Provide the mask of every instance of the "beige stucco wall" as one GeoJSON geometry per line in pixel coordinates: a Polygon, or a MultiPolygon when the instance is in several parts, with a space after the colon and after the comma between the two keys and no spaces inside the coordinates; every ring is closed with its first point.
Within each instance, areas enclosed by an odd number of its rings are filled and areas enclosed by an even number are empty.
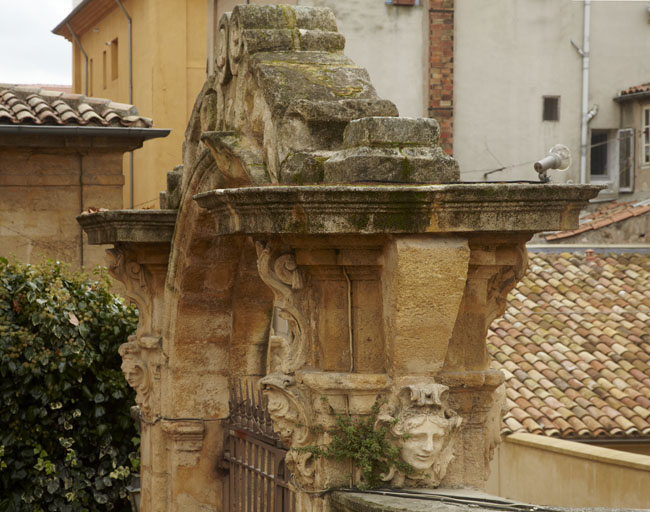
{"type": "Polygon", "coordinates": [[[89,151],[85,148],[73,149],[60,147],[73,142],[51,137],[31,137],[33,143],[40,141],[41,147],[10,147],[5,137],[0,137],[0,255],[18,261],[35,263],[48,259],[60,260],[75,267],[82,265],[88,268],[105,264],[105,246],[88,246],[85,233],[81,244],[82,231],[75,219],[83,210],[101,205],[106,208],[117,209],[122,208],[122,191],[123,177],[121,173],[122,150],[89,151]]]}
{"type": "MultiPolygon", "coordinates": [[[[506,166],[508,170],[489,176],[490,180],[538,178],[531,164],[556,143],[566,144],[572,151],[573,163],[568,173],[553,175],[555,182],[579,178],[582,60],[570,41],[582,46],[583,32],[583,2],[560,0],[505,0],[498,2],[480,2],[473,0],[456,0],[455,29],[454,124],[454,156],[459,160],[464,179],[482,181],[484,171],[506,166]],[[560,122],[542,121],[542,96],[560,96],[560,122]]],[[[591,63],[589,105],[599,104],[599,112],[590,124],[593,129],[619,129],[619,107],[612,100],[619,90],[646,82],[650,73],[650,63],[646,57],[650,52],[647,2],[596,1],[591,3],[591,63]]]]}
{"type": "Polygon", "coordinates": [[[529,434],[515,434],[505,437],[503,442],[496,451],[491,466],[491,473],[486,489],[489,493],[534,504],[569,507],[592,507],[647,508],[650,504],[648,492],[650,488],[650,456],[529,434]]]}
{"type": "MultiPolygon", "coordinates": [[[[158,206],[159,192],[166,189],[166,173],[181,162],[181,153],[186,125],[196,97],[205,80],[206,60],[207,0],[124,0],[123,5],[132,18],[133,34],[133,104],[137,106],[140,115],[152,118],[156,127],[172,129],[168,137],[152,141],[134,154],[134,204],[136,208],[158,206]]],[[[127,20],[116,4],[115,8],[95,24],[94,28],[79,35],[82,44],[93,64],[92,78],[89,77],[89,94],[128,104],[128,29],[127,20]],[[116,80],[111,80],[110,57],[111,47],[105,44],[116,38],[119,43],[119,74],[116,80]],[[108,68],[105,88],[102,79],[102,54],[107,51],[108,68]]],[[[73,51],[74,92],[84,92],[83,71],[84,65],[83,56],[77,51],[73,51]]],[[[129,157],[125,154],[123,167],[126,184],[123,191],[124,205],[129,206],[129,157]]]]}

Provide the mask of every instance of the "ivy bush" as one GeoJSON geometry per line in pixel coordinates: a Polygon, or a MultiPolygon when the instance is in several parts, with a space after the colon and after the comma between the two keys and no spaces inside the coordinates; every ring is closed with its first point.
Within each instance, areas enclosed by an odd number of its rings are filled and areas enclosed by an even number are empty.
{"type": "Polygon", "coordinates": [[[81,273],[71,275],[59,262],[34,265],[10,264],[5,258],[0,258],[0,511],[129,511],[126,487],[131,469],[137,462],[137,435],[128,409],[135,399],[123,376],[117,349],[136,328],[137,312],[133,306],[124,304],[109,292],[105,274],[98,282],[81,273]]]}

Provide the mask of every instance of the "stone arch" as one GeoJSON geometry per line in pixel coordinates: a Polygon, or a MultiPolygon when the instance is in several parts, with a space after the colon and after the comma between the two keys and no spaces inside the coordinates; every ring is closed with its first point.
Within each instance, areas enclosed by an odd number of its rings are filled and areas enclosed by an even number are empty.
{"type": "Polygon", "coordinates": [[[273,303],[272,291],[259,277],[254,236],[235,235],[217,236],[213,217],[194,200],[197,195],[216,189],[323,181],[323,163],[334,151],[343,149],[343,130],[350,120],[368,116],[397,116],[397,110],[391,102],[378,98],[366,71],[343,55],[344,38],[338,33],[333,14],[328,9],[247,5],[238,7],[221,19],[215,74],[208,77],[195,103],[185,135],[182,168],[177,192],[178,211],[169,260],[164,301],[163,352],[166,358],[161,393],[161,415],[168,445],[164,485],[150,487],[171,492],[175,503],[192,500],[218,508],[221,501],[220,478],[215,469],[223,452],[222,422],[228,415],[228,377],[258,378],[266,374],[266,354],[273,303]],[[200,475],[199,481],[187,475],[200,475]]]}
{"type": "Polygon", "coordinates": [[[170,416],[223,417],[227,415],[227,399],[218,392],[228,375],[264,375],[264,351],[273,301],[271,292],[258,276],[253,239],[238,235],[216,236],[212,218],[196,204],[194,196],[209,190],[287,182],[312,182],[321,180],[323,161],[343,145],[343,130],[350,120],[366,116],[396,116],[394,103],[378,98],[366,71],[343,55],[344,38],[337,30],[335,18],[328,8],[247,5],[237,7],[220,21],[215,74],[208,77],[196,102],[185,134],[179,208],[167,275],[163,350],[169,359],[167,387],[171,404],[178,409],[162,413],[170,416]],[[193,396],[180,401],[178,395],[183,392],[185,380],[192,379],[198,373],[215,377],[207,397],[193,396]]]}

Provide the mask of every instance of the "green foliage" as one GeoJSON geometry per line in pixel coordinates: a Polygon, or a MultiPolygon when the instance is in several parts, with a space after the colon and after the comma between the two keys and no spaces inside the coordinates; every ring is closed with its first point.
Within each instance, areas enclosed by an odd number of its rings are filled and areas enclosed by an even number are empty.
{"type": "Polygon", "coordinates": [[[118,347],[134,330],[137,323],[137,311],[131,306],[126,306],[108,292],[105,276],[100,283],[80,273],[71,276],[58,262],[34,266],[9,263],[0,257],[0,445],[0,511],[70,511],[129,510],[125,487],[130,465],[128,457],[135,458],[133,437],[137,435],[128,410],[134,399],[120,369],[118,347]]]}
{"type": "Polygon", "coordinates": [[[330,458],[339,461],[351,460],[361,473],[361,483],[357,486],[363,490],[381,487],[383,483],[381,477],[394,469],[405,474],[411,474],[414,468],[400,459],[400,448],[390,442],[389,429],[391,425],[377,426],[377,420],[381,403],[374,402],[370,415],[355,420],[351,416],[335,413],[330,405],[330,409],[337,419],[334,428],[325,429],[331,439],[330,444],[323,446],[308,446],[297,450],[311,453],[318,457],[330,458]]]}

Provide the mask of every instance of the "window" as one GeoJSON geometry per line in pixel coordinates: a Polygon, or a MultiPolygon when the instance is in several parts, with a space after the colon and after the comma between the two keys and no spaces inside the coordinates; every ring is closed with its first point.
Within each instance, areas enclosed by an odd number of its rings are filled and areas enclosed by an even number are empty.
{"type": "Polygon", "coordinates": [[[650,107],[643,108],[643,124],[642,128],[643,132],[643,156],[640,158],[643,158],[643,165],[647,165],[650,164],[650,107]]]}
{"type": "Polygon", "coordinates": [[[620,129],[617,134],[619,155],[619,189],[624,192],[632,192],[634,187],[634,129],[620,129]]]}
{"type": "Polygon", "coordinates": [[[543,99],[543,121],[559,121],[559,96],[544,96],[543,99]]]}
{"type": "Polygon", "coordinates": [[[601,180],[607,179],[610,175],[608,171],[608,132],[604,130],[592,130],[591,136],[590,173],[592,179],[601,180]]]}
{"type": "Polygon", "coordinates": [[[118,39],[116,38],[112,40],[110,45],[111,49],[111,79],[115,81],[118,77],[118,70],[119,66],[118,55],[119,52],[118,39]]]}
{"type": "Polygon", "coordinates": [[[102,72],[102,81],[103,89],[106,89],[107,85],[107,52],[103,51],[102,72]]]}

